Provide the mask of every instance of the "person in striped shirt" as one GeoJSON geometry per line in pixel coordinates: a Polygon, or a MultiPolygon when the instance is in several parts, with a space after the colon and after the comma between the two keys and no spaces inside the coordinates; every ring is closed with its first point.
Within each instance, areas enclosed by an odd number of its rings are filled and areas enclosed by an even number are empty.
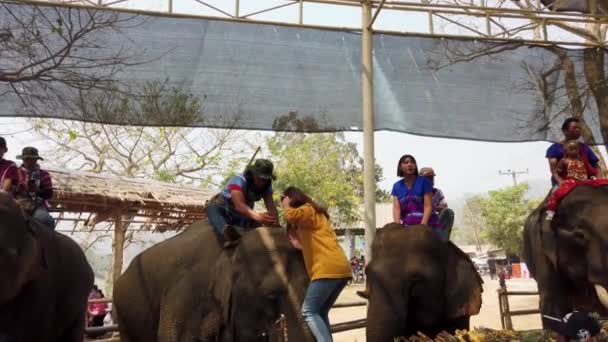
{"type": "Polygon", "coordinates": [[[435,175],[433,168],[428,167],[424,167],[419,170],[421,176],[427,178],[433,186],[432,195],[432,201],[433,211],[438,217],[441,232],[445,235],[444,241],[449,241],[449,239],[454,221],[454,214],[453,210],[449,208],[442,191],[434,186],[435,175]]]}

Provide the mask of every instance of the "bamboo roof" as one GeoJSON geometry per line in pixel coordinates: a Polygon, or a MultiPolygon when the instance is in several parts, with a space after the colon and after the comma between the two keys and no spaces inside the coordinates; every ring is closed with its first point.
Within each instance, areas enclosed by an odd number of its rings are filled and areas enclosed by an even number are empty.
{"type": "Polygon", "coordinates": [[[91,227],[102,221],[112,221],[119,215],[127,222],[138,225],[139,229],[148,230],[179,230],[195,221],[205,217],[204,204],[217,192],[197,187],[129,178],[68,170],[59,168],[47,167],[53,181],[54,198],[49,201],[51,212],[57,213],[58,221],[65,221],[82,222],[86,225],[91,227]]]}

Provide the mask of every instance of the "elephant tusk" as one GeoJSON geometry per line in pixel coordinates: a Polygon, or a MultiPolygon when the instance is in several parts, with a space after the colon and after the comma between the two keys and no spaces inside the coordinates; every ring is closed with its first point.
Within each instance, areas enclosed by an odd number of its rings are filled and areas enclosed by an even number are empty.
{"type": "Polygon", "coordinates": [[[597,295],[600,301],[605,308],[608,308],[608,292],[603,286],[599,285],[594,285],[596,292],[597,295]]]}

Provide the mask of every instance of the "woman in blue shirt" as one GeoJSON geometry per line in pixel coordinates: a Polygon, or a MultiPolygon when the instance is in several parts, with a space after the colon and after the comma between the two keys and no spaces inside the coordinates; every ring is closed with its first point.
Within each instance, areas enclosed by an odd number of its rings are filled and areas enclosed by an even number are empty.
{"type": "Polygon", "coordinates": [[[433,184],[426,178],[418,175],[418,170],[417,163],[414,157],[410,155],[404,155],[399,160],[397,171],[397,175],[402,178],[394,184],[391,195],[393,196],[393,216],[394,222],[406,226],[421,224],[431,226],[438,234],[442,240],[446,240],[441,231],[436,214],[433,213],[432,200],[432,196],[433,184]]]}

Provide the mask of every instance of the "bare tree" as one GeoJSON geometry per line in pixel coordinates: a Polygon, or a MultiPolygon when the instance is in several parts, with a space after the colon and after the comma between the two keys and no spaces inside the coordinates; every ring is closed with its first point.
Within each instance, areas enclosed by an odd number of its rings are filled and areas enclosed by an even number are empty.
{"type": "MultiPolygon", "coordinates": [[[[548,132],[554,122],[568,116],[579,118],[582,122],[582,140],[591,145],[597,145],[597,141],[602,140],[608,146],[608,89],[604,66],[605,51],[601,49],[587,49],[579,53],[571,53],[559,47],[543,45],[534,48],[550,52],[555,58],[544,61],[540,66],[525,62],[521,65],[527,77],[513,86],[519,91],[537,93],[540,109],[530,117],[529,112],[524,116],[529,117],[518,126],[527,130],[532,134],[548,132]],[[584,113],[590,110],[597,110],[599,121],[591,124],[599,124],[601,137],[596,137],[590,128],[584,113]]],[[[485,60],[499,60],[514,50],[524,48],[521,44],[481,41],[474,44],[458,41],[443,40],[433,49],[427,52],[427,68],[437,72],[460,63],[473,63],[485,60]]],[[[567,23],[553,22],[551,24],[584,37],[590,41],[600,42],[605,39],[607,25],[575,26],[567,23]]],[[[533,13],[529,13],[531,24],[517,31],[538,29],[541,20],[533,13]]],[[[513,35],[513,28],[494,20],[495,26],[502,30],[502,36],[509,37],[513,35]]],[[[599,158],[603,175],[608,177],[608,169],[598,147],[594,146],[594,149],[599,158]]],[[[529,0],[513,2],[522,8],[536,9],[529,0]]],[[[521,113],[512,113],[515,119],[521,120],[521,113]]],[[[448,0],[443,2],[453,3],[459,0],[448,0]]],[[[495,36],[501,36],[499,31],[495,36]]]]}
{"type": "Polygon", "coordinates": [[[123,31],[139,25],[145,20],[135,15],[106,11],[93,8],[79,8],[42,6],[2,1],[0,5],[0,97],[16,97],[28,115],[37,114],[49,109],[49,104],[53,103],[59,108],[65,106],[68,99],[73,97],[74,92],[82,90],[103,89],[114,86],[118,75],[128,66],[147,62],[135,57],[136,53],[131,47],[131,42],[122,36],[123,31]]]}
{"type": "Polygon", "coordinates": [[[462,219],[465,226],[463,233],[463,238],[474,243],[477,251],[482,251],[482,245],[485,241],[483,233],[486,227],[485,221],[482,214],[484,199],[480,196],[475,196],[467,199],[463,208],[463,215],[462,219]]]}
{"type": "MultiPolygon", "coordinates": [[[[245,140],[245,134],[235,129],[209,129],[174,127],[153,127],[119,126],[82,122],[41,119],[32,120],[35,132],[55,144],[48,153],[55,162],[69,168],[98,173],[102,172],[122,176],[152,179],[162,181],[210,185],[219,179],[214,176],[223,174],[232,159],[250,155],[251,147],[245,140]]],[[[90,118],[100,118],[110,115],[115,116],[134,117],[153,123],[166,121],[168,117],[175,123],[187,126],[194,121],[200,121],[204,116],[202,110],[204,101],[193,95],[184,93],[180,88],[170,87],[167,82],[149,82],[134,96],[132,91],[127,94],[120,91],[101,91],[93,93],[84,93],[75,100],[76,108],[90,118]]],[[[238,118],[234,116],[224,120],[232,120],[229,126],[236,127],[238,118]]]]}

